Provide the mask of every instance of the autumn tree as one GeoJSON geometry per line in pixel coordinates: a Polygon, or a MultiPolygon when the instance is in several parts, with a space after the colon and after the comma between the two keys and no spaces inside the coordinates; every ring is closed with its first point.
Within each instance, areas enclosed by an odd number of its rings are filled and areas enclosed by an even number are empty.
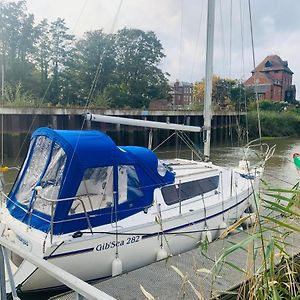
{"type": "MultiPolygon", "coordinates": [[[[238,109],[244,107],[245,99],[247,103],[252,99],[253,95],[252,91],[245,88],[244,84],[237,80],[229,79],[224,79],[214,75],[213,79],[212,98],[213,104],[219,105],[221,107],[225,107],[229,104],[233,104],[238,109]]],[[[204,103],[205,80],[203,79],[194,85],[194,99],[199,103],[204,103]]]]}

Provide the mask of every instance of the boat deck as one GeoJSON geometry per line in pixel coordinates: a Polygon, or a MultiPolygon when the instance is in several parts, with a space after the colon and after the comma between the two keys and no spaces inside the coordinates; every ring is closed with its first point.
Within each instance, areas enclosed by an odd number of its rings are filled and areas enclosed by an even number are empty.
{"type": "MultiPolygon", "coordinates": [[[[244,280],[242,273],[226,265],[223,268],[221,273],[213,281],[210,274],[203,272],[196,272],[200,269],[212,269],[215,259],[218,258],[225,248],[229,248],[232,244],[243,240],[249,235],[245,232],[241,232],[236,234],[231,235],[224,240],[217,240],[208,245],[207,258],[202,254],[199,248],[171,258],[167,262],[162,261],[114,278],[94,284],[94,286],[119,300],[137,300],[146,299],[141,290],[140,285],[147,291],[152,294],[155,299],[163,300],[176,299],[199,299],[196,295],[187,281],[183,282],[179,275],[173,270],[171,266],[177,267],[203,296],[206,299],[210,299],[212,295],[219,292],[226,291],[240,283],[244,280]]],[[[238,250],[228,257],[229,262],[241,268],[246,268],[247,260],[247,253],[243,250],[238,250]]],[[[289,250],[292,255],[296,254],[300,252],[300,234],[293,234],[288,240],[294,247],[289,250]]],[[[76,299],[74,293],[70,292],[50,298],[53,300],[67,300],[76,299]]]]}
{"type": "Polygon", "coordinates": [[[173,160],[168,160],[163,162],[176,173],[176,181],[183,180],[183,182],[185,178],[189,178],[190,179],[192,175],[197,175],[198,179],[203,173],[203,176],[207,176],[207,173],[218,174],[219,172],[219,167],[215,166],[210,163],[206,163],[198,161],[192,161],[181,159],[171,159],[173,160]]]}

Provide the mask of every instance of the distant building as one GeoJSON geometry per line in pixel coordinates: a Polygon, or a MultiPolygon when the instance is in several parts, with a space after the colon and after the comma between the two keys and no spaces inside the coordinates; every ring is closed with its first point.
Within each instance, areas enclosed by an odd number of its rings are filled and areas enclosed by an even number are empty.
{"type": "Polygon", "coordinates": [[[245,84],[246,86],[255,88],[257,85],[257,91],[259,99],[262,99],[278,101],[294,101],[296,96],[296,87],[292,83],[292,79],[293,73],[288,66],[288,62],[283,60],[277,55],[270,55],[265,58],[252,72],[252,76],[246,80],[245,84]]]}
{"type": "Polygon", "coordinates": [[[193,101],[193,84],[191,83],[185,82],[181,82],[177,80],[174,82],[170,82],[169,85],[171,92],[170,90],[170,95],[172,102],[173,107],[189,107],[193,101]]]}
{"type": "Polygon", "coordinates": [[[149,110],[167,110],[172,108],[172,104],[170,99],[153,99],[155,100],[151,100],[149,104],[149,110]]]}

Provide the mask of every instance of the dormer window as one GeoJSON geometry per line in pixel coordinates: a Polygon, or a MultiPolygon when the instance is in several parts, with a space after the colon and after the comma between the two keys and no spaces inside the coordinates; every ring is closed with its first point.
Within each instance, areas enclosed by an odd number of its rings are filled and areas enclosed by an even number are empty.
{"type": "Polygon", "coordinates": [[[265,64],[265,67],[272,67],[272,62],[268,60],[265,64]]]}

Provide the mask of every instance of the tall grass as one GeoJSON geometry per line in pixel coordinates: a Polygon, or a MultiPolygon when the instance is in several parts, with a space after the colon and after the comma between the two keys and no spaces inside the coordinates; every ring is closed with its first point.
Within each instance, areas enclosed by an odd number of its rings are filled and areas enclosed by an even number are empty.
{"type": "MultiPolygon", "coordinates": [[[[210,294],[213,299],[236,299],[259,300],[300,299],[300,255],[295,256],[295,249],[293,244],[293,240],[300,232],[300,195],[299,184],[290,189],[276,189],[265,186],[264,192],[255,200],[259,202],[259,209],[256,220],[253,226],[244,231],[247,235],[244,239],[225,248],[220,256],[215,259],[215,263],[211,269],[198,269],[210,278],[210,286],[205,287],[210,289],[210,294]],[[224,276],[224,269],[226,265],[227,274],[229,268],[240,274],[241,284],[239,283],[237,287],[227,293],[218,294],[215,285],[216,279],[224,276]],[[241,251],[246,253],[246,261],[244,261],[245,267],[235,264],[230,258],[240,255],[241,251]]],[[[194,286],[189,279],[190,274],[185,274],[173,266],[173,270],[182,278],[182,285],[186,288],[191,288],[197,299],[208,299],[203,295],[207,295],[207,290],[196,290],[194,286]]],[[[242,224],[243,219],[234,224],[222,234],[220,238],[223,238],[242,224]]],[[[204,250],[209,254],[210,245],[204,245],[204,250]]]]}
{"type": "MultiPolygon", "coordinates": [[[[249,258],[253,263],[246,269],[244,274],[247,281],[238,287],[236,297],[231,297],[231,299],[299,299],[299,292],[300,288],[299,273],[300,269],[299,260],[292,255],[294,251],[291,236],[300,233],[299,219],[300,217],[300,195],[299,186],[297,185],[291,189],[276,189],[268,188],[261,198],[261,213],[254,226],[246,239],[226,249],[219,259],[218,259],[214,268],[218,273],[222,264],[226,263],[227,258],[238,249],[245,249],[248,253],[249,258]]],[[[237,265],[232,267],[238,269],[237,265]]]]}
{"type": "MultiPolygon", "coordinates": [[[[272,111],[261,111],[260,114],[262,133],[263,136],[271,136],[275,137],[290,136],[300,136],[300,114],[293,111],[276,112],[272,111]]],[[[252,111],[248,115],[248,120],[249,132],[251,136],[257,136],[257,113],[252,111]]]]}

